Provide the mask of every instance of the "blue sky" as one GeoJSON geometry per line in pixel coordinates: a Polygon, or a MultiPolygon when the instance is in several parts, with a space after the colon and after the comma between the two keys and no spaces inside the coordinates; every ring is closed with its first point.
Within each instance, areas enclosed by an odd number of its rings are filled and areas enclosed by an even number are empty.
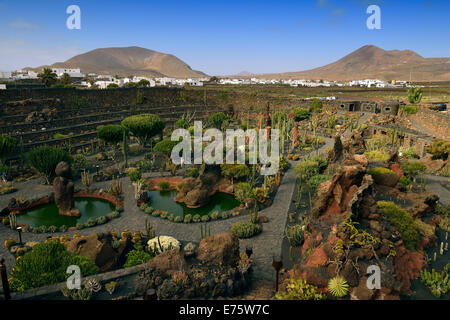
{"type": "Polygon", "coordinates": [[[260,1],[232,0],[189,1],[113,0],[0,0],[0,70],[12,70],[28,66],[34,67],[66,60],[75,55],[100,47],[129,46],[139,46],[162,52],[174,54],[195,69],[211,75],[227,75],[245,71],[260,73],[298,71],[317,67],[334,61],[366,44],[372,44],[387,50],[398,49],[410,49],[425,57],[450,57],[450,0],[334,0],[260,1]],[[66,8],[74,3],[81,8],[81,30],[70,30],[66,28],[66,8]],[[378,4],[381,9],[381,30],[369,30],[366,26],[367,15],[366,10],[369,4],[378,4]]]}

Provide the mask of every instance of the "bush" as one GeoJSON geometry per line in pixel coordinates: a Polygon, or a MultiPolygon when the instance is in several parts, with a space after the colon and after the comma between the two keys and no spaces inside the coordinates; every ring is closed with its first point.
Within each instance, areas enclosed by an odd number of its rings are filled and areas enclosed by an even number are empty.
{"type": "Polygon", "coordinates": [[[435,140],[432,144],[426,147],[426,151],[431,154],[432,154],[434,159],[442,159],[447,160],[450,152],[450,141],[439,140],[435,140]]]}
{"type": "Polygon", "coordinates": [[[403,106],[401,109],[406,113],[410,115],[415,114],[418,112],[419,108],[418,106],[410,105],[406,106],[403,106]]]}
{"type": "Polygon", "coordinates": [[[60,231],[58,232],[66,232],[68,229],[69,228],[65,225],[61,225],[63,226],[60,226],[58,230],[60,231]]]}
{"type": "Polygon", "coordinates": [[[413,147],[408,148],[402,147],[400,147],[399,151],[399,155],[403,158],[407,159],[410,158],[415,158],[416,156],[416,155],[415,151],[413,147]]]}
{"type": "Polygon", "coordinates": [[[54,233],[58,231],[58,227],[57,227],[53,225],[52,225],[48,227],[47,232],[52,233],[54,233]]]}
{"type": "Polygon", "coordinates": [[[171,189],[171,185],[169,181],[161,181],[159,184],[159,189],[162,191],[169,191],[171,189]]]}
{"type": "Polygon", "coordinates": [[[233,180],[235,179],[237,180],[245,178],[250,174],[250,170],[246,164],[222,164],[221,167],[221,172],[223,176],[233,180]]]}
{"type": "Polygon", "coordinates": [[[167,219],[168,217],[168,212],[167,211],[164,211],[160,212],[160,217],[163,219],[167,219]]]}
{"type": "Polygon", "coordinates": [[[371,175],[375,178],[380,175],[387,175],[394,174],[396,173],[391,170],[383,167],[374,167],[376,168],[369,169],[368,172],[371,175]]]}
{"type": "Polygon", "coordinates": [[[197,223],[201,221],[201,216],[199,214],[195,214],[193,217],[193,222],[197,223]]]}
{"type": "Polygon", "coordinates": [[[211,220],[217,220],[219,217],[219,211],[215,211],[211,213],[210,216],[211,220]]]}
{"type": "Polygon", "coordinates": [[[64,161],[71,165],[73,160],[69,153],[61,149],[53,147],[47,146],[42,146],[31,150],[27,153],[26,158],[29,165],[37,170],[44,175],[48,183],[50,183],[50,179],[55,176],[55,168],[59,162],[64,161]]]}
{"type": "Polygon", "coordinates": [[[144,211],[146,215],[147,214],[152,214],[152,213],[154,210],[154,208],[150,206],[146,207],[144,211]]]}
{"type": "Polygon", "coordinates": [[[402,176],[401,178],[400,176],[399,183],[406,187],[410,185],[411,185],[411,181],[410,178],[406,177],[407,176],[402,176]]]}
{"type": "Polygon", "coordinates": [[[190,168],[188,172],[188,176],[190,177],[197,178],[199,175],[199,170],[196,168],[190,168]]]}
{"type": "Polygon", "coordinates": [[[404,210],[396,205],[392,202],[382,201],[378,201],[377,204],[379,209],[381,213],[387,217],[388,219],[399,231],[406,248],[413,250],[417,250],[420,238],[419,230],[412,217],[409,213],[404,210]]]}
{"type": "Polygon", "coordinates": [[[152,216],[157,217],[161,216],[160,215],[160,211],[158,210],[153,210],[152,214],[151,212],[152,216]]]}
{"type": "Polygon", "coordinates": [[[192,221],[192,215],[190,214],[188,214],[184,216],[184,223],[191,223],[192,221]]]}
{"type": "Polygon", "coordinates": [[[299,108],[294,109],[293,112],[295,116],[295,120],[297,121],[301,121],[309,118],[310,116],[310,111],[307,109],[299,107],[299,108]]]}
{"type": "Polygon", "coordinates": [[[317,161],[311,160],[304,160],[298,163],[297,163],[295,167],[294,166],[294,171],[299,179],[303,182],[304,182],[310,179],[311,177],[319,174],[319,164],[317,161]]]}
{"type": "Polygon", "coordinates": [[[77,154],[73,156],[73,165],[74,169],[79,170],[83,169],[87,166],[88,162],[87,157],[82,154],[77,154]]]}
{"type": "Polygon", "coordinates": [[[227,212],[221,212],[223,213],[219,216],[224,220],[229,218],[229,216],[227,212]]]}
{"type": "Polygon", "coordinates": [[[96,224],[99,225],[105,224],[107,222],[107,218],[105,216],[101,216],[96,219],[96,224]]]}
{"type": "Polygon", "coordinates": [[[64,245],[57,240],[51,240],[34,246],[33,250],[27,253],[18,260],[11,273],[10,287],[14,291],[21,291],[29,289],[57,283],[65,281],[70,275],[66,271],[68,266],[72,265],[76,265],[80,267],[82,276],[85,277],[90,275],[97,274],[99,269],[92,260],[77,254],[69,253],[64,245]]]}
{"type": "Polygon", "coordinates": [[[123,126],[115,124],[111,124],[109,125],[99,126],[97,129],[97,134],[98,138],[106,142],[112,144],[116,144],[123,141],[123,136],[125,129],[123,126]]]}
{"type": "Polygon", "coordinates": [[[79,230],[81,230],[85,228],[84,224],[82,223],[77,223],[76,225],[76,229],[79,230]]]}
{"type": "Polygon", "coordinates": [[[323,103],[322,102],[320,99],[314,99],[311,103],[309,109],[310,112],[314,113],[318,113],[322,112],[323,103]]]}
{"type": "Polygon", "coordinates": [[[175,216],[171,213],[169,213],[167,217],[167,218],[169,221],[173,221],[175,216]]]}
{"type": "Polygon", "coordinates": [[[235,197],[237,201],[244,204],[248,201],[253,198],[253,192],[252,188],[249,184],[245,182],[241,182],[236,185],[235,192],[235,197]]]}
{"type": "Polygon", "coordinates": [[[210,219],[209,215],[205,215],[201,217],[201,222],[208,222],[210,219]]]}
{"type": "Polygon", "coordinates": [[[230,230],[231,233],[239,238],[249,238],[261,233],[262,229],[260,225],[259,224],[255,224],[249,221],[244,221],[242,222],[237,222],[233,224],[230,230]]]}
{"type": "Polygon", "coordinates": [[[173,141],[170,139],[164,139],[156,144],[154,147],[154,151],[158,152],[167,156],[170,157],[172,150],[178,143],[177,141],[173,141]]]}
{"type": "Polygon", "coordinates": [[[124,119],[121,124],[133,134],[141,145],[145,146],[148,141],[153,137],[158,134],[162,133],[165,126],[165,122],[161,120],[159,116],[152,114],[142,114],[138,115],[134,115],[124,119]]]}
{"type": "Polygon", "coordinates": [[[145,211],[145,210],[149,205],[145,202],[144,202],[139,206],[141,207],[139,207],[141,211],[145,211]]]}
{"type": "Polygon", "coordinates": [[[381,162],[386,161],[389,159],[389,154],[386,152],[378,150],[372,150],[374,151],[369,151],[364,153],[364,154],[367,158],[372,160],[381,162]]]}
{"type": "Polygon", "coordinates": [[[315,193],[317,189],[320,184],[331,179],[331,176],[322,174],[320,174],[318,175],[313,176],[307,181],[307,185],[309,189],[315,193]]]}
{"type": "Polygon", "coordinates": [[[408,176],[413,178],[419,174],[425,172],[426,168],[426,166],[420,162],[418,161],[408,161],[406,162],[401,164],[401,167],[404,173],[408,176]]]}
{"type": "Polygon", "coordinates": [[[326,297],[326,295],[319,292],[317,287],[310,285],[304,280],[301,278],[296,279],[292,278],[286,279],[286,291],[280,291],[275,294],[275,300],[324,300],[326,297]]]}
{"type": "Polygon", "coordinates": [[[177,223],[179,223],[183,222],[183,218],[180,216],[176,216],[173,221],[177,223]]]}
{"type": "Polygon", "coordinates": [[[222,125],[227,119],[228,121],[228,116],[227,116],[222,112],[217,112],[219,113],[212,114],[209,119],[208,124],[211,127],[216,128],[220,130],[222,129],[222,125]]]}
{"type": "Polygon", "coordinates": [[[187,129],[188,127],[188,122],[184,119],[180,119],[175,122],[175,126],[176,128],[180,128],[187,129]]]}
{"type": "Polygon", "coordinates": [[[16,148],[17,144],[17,139],[5,134],[1,134],[3,135],[0,135],[0,166],[5,161],[7,156],[16,148]]]}
{"type": "Polygon", "coordinates": [[[136,182],[142,178],[142,175],[140,171],[135,169],[129,172],[129,177],[132,182],[136,182]]]}
{"type": "Polygon", "coordinates": [[[127,259],[124,265],[125,268],[134,266],[139,265],[146,262],[151,259],[151,255],[143,250],[141,249],[133,249],[126,255],[127,259]]]}
{"type": "Polygon", "coordinates": [[[92,218],[90,218],[86,221],[85,226],[88,227],[92,227],[96,225],[96,220],[92,218]]]}

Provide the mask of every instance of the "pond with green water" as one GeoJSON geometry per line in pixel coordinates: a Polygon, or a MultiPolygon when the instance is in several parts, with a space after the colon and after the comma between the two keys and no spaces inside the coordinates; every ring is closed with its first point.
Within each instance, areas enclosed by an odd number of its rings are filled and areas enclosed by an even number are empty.
{"type": "Polygon", "coordinates": [[[115,210],[115,205],[108,201],[94,198],[75,198],[75,208],[79,209],[81,213],[81,217],[71,217],[59,215],[57,207],[55,203],[51,203],[27,210],[19,215],[17,215],[17,223],[24,223],[33,227],[43,226],[53,226],[60,227],[64,225],[68,227],[76,226],[77,223],[84,223],[91,218],[95,219],[101,216],[103,216],[115,210]]]}
{"type": "Polygon", "coordinates": [[[177,191],[149,191],[148,193],[150,200],[149,205],[156,209],[167,211],[175,216],[179,216],[184,218],[185,215],[189,214],[193,215],[198,214],[201,216],[209,214],[215,211],[221,213],[232,209],[236,207],[240,204],[235,198],[234,196],[224,193],[218,192],[211,197],[209,203],[199,208],[188,208],[185,204],[176,202],[172,199],[177,195],[177,191]]]}

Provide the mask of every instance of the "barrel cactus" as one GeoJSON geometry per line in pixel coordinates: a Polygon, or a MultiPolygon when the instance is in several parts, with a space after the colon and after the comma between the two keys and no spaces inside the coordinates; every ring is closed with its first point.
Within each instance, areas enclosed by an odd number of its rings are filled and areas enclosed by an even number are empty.
{"type": "Polygon", "coordinates": [[[340,276],[337,276],[329,280],[328,285],[328,289],[330,293],[334,296],[339,298],[343,297],[347,295],[349,290],[348,287],[349,287],[347,282],[344,278],[340,276]]]}

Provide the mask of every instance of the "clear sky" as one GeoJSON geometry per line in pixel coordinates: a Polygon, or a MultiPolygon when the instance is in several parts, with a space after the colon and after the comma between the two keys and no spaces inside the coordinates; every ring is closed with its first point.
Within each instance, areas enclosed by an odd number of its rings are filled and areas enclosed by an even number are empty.
{"type": "Polygon", "coordinates": [[[185,1],[119,0],[0,0],[0,70],[13,70],[28,66],[32,67],[66,60],[77,54],[101,47],[138,46],[175,55],[190,65],[193,69],[202,71],[210,75],[228,75],[246,71],[256,73],[299,71],[314,68],[334,61],[364,45],[372,44],[387,50],[398,49],[410,49],[425,57],[450,57],[450,0],[333,0],[259,1],[233,0],[185,1]],[[66,8],[74,3],[81,8],[81,30],[69,30],[66,26],[67,15],[66,8]],[[379,5],[381,10],[381,30],[369,30],[365,24],[369,15],[365,11],[370,4],[379,5]]]}

